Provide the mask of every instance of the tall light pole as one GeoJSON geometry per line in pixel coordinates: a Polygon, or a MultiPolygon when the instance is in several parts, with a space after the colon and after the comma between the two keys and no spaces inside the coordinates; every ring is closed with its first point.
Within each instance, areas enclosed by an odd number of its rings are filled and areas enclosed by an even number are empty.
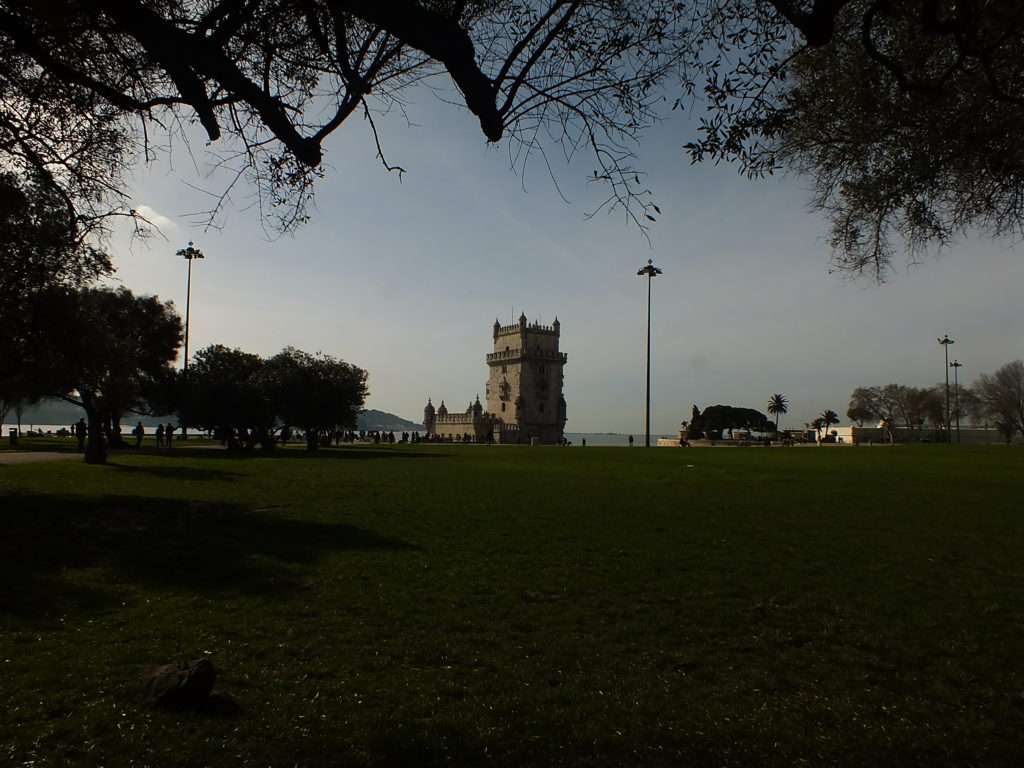
{"type": "Polygon", "coordinates": [[[938,339],[938,343],[944,347],[946,368],[945,369],[945,388],[946,422],[946,431],[947,443],[951,443],[950,425],[950,405],[949,372],[948,346],[956,342],[950,338],[946,333],[943,338],[938,339]]]}
{"type": "Polygon", "coordinates": [[[959,401],[958,378],[958,369],[963,366],[956,358],[953,362],[949,363],[949,367],[952,367],[954,371],[954,388],[956,424],[957,443],[961,443],[960,428],[960,412],[959,401]]]}
{"type": "MultiPolygon", "coordinates": [[[[184,354],[183,375],[187,384],[189,356],[189,335],[190,301],[191,269],[193,259],[203,259],[204,255],[199,249],[195,248],[193,242],[189,241],[188,245],[185,249],[178,250],[176,255],[180,256],[186,259],[188,263],[187,277],[186,310],[184,341],[184,354]]],[[[187,437],[187,425],[183,424],[181,434],[183,440],[187,437]]]]}
{"type": "Polygon", "coordinates": [[[648,276],[647,330],[646,359],[646,395],[645,418],[645,447],[650,447],[650,370],[651,348],[651,309],[652,281],[653,277],[662,274],[662,270],[653,266],[653,260],[649,259],[647,264],[638,271],[637,276],[648,276]]]}

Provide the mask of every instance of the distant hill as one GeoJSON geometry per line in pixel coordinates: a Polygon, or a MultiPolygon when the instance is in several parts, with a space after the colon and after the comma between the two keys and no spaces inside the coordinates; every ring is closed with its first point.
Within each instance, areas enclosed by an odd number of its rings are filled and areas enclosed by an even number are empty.
{"type": "MultiPolygon", "coordinates": [[[[67,426],[86,416],[82,408],[62,400],[50,399],[43,399],[38,404],[25,407],[21,419],[22,426],[27,429],[33,425],[42,425],[67,426]]],[[[156,417],[140,416],[130,413],[124,416],[122,420],[123,424],[132,423],[141,420],[146,427],[154,427],[159,423],[169,420],[177,421],[176,417],[156,417]]],[[[4,423],[16,423],[16,415],[12,410],[4,417],[4,423]]]]}
{"type": "Polygon", "coordinates": [[[359,414],[357,429],[362,430],[391,431],[406,431],[423,430],[423,425],[409,421],[393,414],[373,409],[368,409],[359,414]]]}

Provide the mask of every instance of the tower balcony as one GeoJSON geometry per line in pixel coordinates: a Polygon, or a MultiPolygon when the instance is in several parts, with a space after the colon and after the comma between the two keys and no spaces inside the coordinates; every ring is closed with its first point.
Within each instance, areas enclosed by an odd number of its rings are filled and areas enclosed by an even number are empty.
{"type": "Polygon", "coordinates": [[[535,360],[557,362],[564,364],[567,362],[567,353],[544,351],[531,351],[527,350],[525,353],[520,349],[510,349],[487,354],[486,361],[489,365],[521,361],[522,360],[535,360]]]}

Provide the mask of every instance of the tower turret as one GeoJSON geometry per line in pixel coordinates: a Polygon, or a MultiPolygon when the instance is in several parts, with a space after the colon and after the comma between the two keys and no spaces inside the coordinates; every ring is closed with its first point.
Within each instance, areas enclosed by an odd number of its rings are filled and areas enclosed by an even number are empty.
{"type": "Polygon", "coordinates": [[[429,397],[428,398],[428,402],[424,409],[424,417],[423,422],[424,428],[428,435],[434,434],[436,425],[435,409],[429,397]]]}
{"type": "Polygon", "coordinates": [[[499,321],[496,317],[493,327],[493,338],[496,340],[500,332],[501,326],[499,321]]]}
{"type": "Polygon", "coordinates": [[[439,417],[444,417],[448,415],[448,409],[447,409],[443,399],[442,399],[441,403],[435,414],[439,417]]]}

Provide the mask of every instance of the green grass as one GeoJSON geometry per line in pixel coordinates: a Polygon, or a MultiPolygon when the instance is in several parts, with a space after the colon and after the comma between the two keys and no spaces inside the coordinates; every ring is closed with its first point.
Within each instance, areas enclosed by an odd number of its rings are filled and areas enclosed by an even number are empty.
{"type": "Polygon", "coordinates": [[[230,458],[216,451],[179,451],[173,456],[117,454],[107,468],[61,463],[0,467],[0,764],[201,766],[468,765],[1019,765],[1024,746],[1024,522],[1020,508],[1024,451],[994,447],[629,450],[438,446],[330,450],[313,459],[291,449],[278,458],[230,458]],[[217,690],[237,701],[239,712],[173,714],[141,708],[141,674],[148,665],[208,654],[220,671],[217,690]]]}

